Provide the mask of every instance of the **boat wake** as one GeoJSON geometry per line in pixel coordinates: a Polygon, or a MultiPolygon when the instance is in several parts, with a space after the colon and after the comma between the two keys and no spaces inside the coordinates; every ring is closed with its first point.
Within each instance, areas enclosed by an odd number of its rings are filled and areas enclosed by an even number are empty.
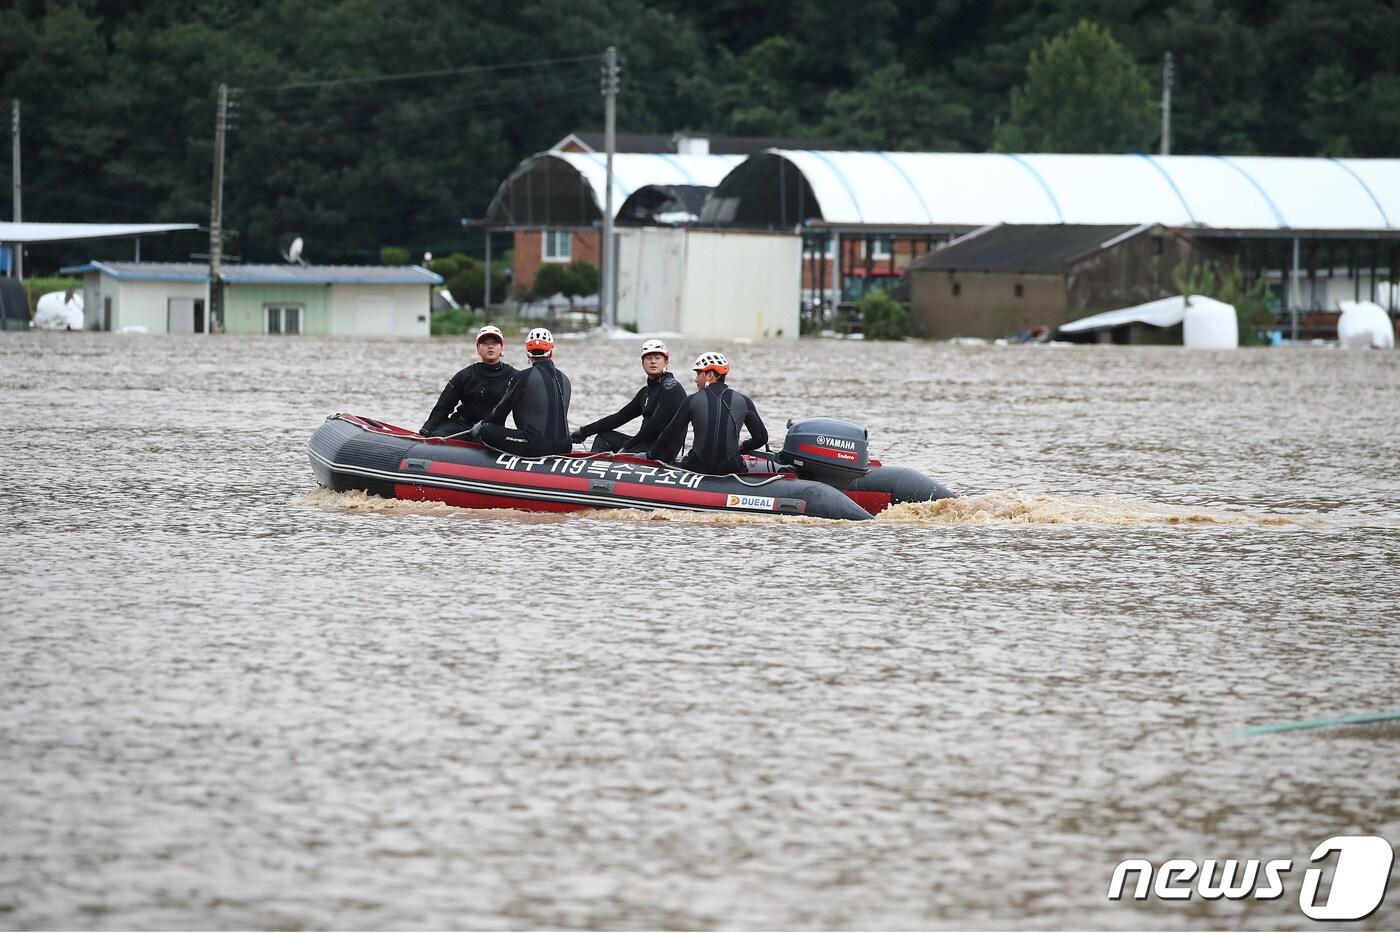
{"type": "Polygon", "coordinates": [[[1153,524],[1189,526],[1229,525],[1256,526],[1290,526],[1306,524],[1307,519],[1266,513],[1236,512],[1189,507],[1179,507],[1105,496],[1066,496],[1009,489],[983,495],[896,505],[877,516],[877,521],[937,524],[1076,524],[1118,526],[1153,524]]]}
{"type": "Polygon", "coordinates": [[[418,515],[459,519],[512,521],[528,524],[550,523],[575,519],[579,513],[526,512],[512,509],[467,509],[440,502],[382,498],[361,490],[338,492],[318,486],[294,500],[294,505],[336,512],[385,514],[390,515],[418,515]]]}
{"type": "MultiPolygon", "coordinates": [[[[1318,520],[1297,516],[1178,507],[1106,496],[1066,496],[1009,489],[993,493],[892,506],[875,517],[877,523],[908,525],[1050,525],[1068,524],[1110,526],[1158,525],[1175,526],[1242,526],[1265,527],[1302,526],[1318,520]]],[[[511,521],[530,524],[585,520],[695,524],[809,524],[849,526],[850,522],[819,518],[670,510],[605,509],[566,513],[542,513],[503,509],[466,509],[444,503],[381,498],[362,491],[334,492],[319,486],[297,499],[297,505],[331,511],[433,516],[462,519],[511,521]]]]}

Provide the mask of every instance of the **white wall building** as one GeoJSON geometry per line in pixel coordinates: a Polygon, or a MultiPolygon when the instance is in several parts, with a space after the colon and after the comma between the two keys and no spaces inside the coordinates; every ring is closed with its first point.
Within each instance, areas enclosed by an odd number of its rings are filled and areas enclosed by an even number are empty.
{"type": "Polygon", "coordinates": [[[219,330],[229,334],[392,336],[427,336],[430,332],[431,289],[442,284],[442,277],[418,266],[225,265],[221,271],[223,322],[209,321],[209,267],[195,263],[94,262],[61,270],[65,274],[80,274],[84,276],[85,327],[104,330],[136,330],[152,333],[204,333],[219,330]]]}
{"type": "Polygon", "coordinates": [[[776,337],[798,337],[799,331],[801,237],[795,234],[652,227],[632,227],[618,230],[618,322],[635,324],[639,333],[668,332],[717,339],[776,337]]]}

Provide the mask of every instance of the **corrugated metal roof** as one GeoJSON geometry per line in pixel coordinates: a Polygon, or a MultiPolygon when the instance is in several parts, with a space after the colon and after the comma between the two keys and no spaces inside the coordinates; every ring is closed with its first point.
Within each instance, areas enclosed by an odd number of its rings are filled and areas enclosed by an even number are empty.
{"type": "Polygon", "coordinates": [[[191,263],[92,261],[86,264],[61,268],[60,273],[66,275],[79,275],[94,271],[101,272],[120,280],[151,281],[182,281],[186,282],[209,281],[209,268],[207,264],[191,263]]]}
{"type": "Polygon", "coordinates": [[[1121,225],[1055,225],[999,226],[965,238],[919,259],[910,268],[921,270],[977,270],[1040,273],[1059,272],[1070,260],[1096,250],[1110,241],[1139,228],[1121,225]]]}
{"type": "Polygon", "coordinates": [[[227,283],[300,284],[440,284],[444,281],[441,276],[419,266],[357,266],[269,264],[223,265],[220,278],[227,283]]]}
{"type": "MultiPolygon", "coordinates": [[[[325,284],[384,284],[430,285],[443,283],[443,277],[419,266],[328,266],[279,264],[233,264],[221,266],[221,280],[227,283],[312,285],[325,284]]],[[[65,267],[59,271],[64,274],[80,274],[99,270],[119,280],[148,281],[207,281],[209,276],[208,264],[181,263],[92,261],[84,265],[65,267]]]]}
{"type": "Polygon", "coordinates": [[[0,242],[25,243],[70,241],[75,240],[138,236],[183,230],[199,229],[198,224],[116,224],[0,222],[0,242]]]}
{"type": "Polygon", "coordinates": [[[793,184],[791,166],[799,170],[821,220],[831,224],[882,226],[981,226],[989,224],[1142,224],[1239,230],[1333,230],[1386,231],[1400,229],[1400,159],[1357,159],[1197,156],[861,152],[774,149],[752,157],[713,192],[712,198],[759,196],[763,189],[778,188],[778,159],[789,167],[788,191],[793,184]]]}

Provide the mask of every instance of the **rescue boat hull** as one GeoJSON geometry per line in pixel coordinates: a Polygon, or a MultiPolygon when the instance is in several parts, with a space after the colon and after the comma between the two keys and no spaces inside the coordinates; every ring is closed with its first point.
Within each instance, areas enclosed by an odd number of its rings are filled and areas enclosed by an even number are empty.
{"type": "Polygon", "coordinates": [[[328,418],[313,434],[309,444],[309,461],[320,485],[336,491],[360,490],[386,498],[440,502],[466,508],[503,508],[545,512],[622,508],[810,516],[829,519],[863,520],[896,502],[944,498],[953,494],[917,472],[893,467],[876,467],[844,493],[824,483],[801,479],[790,473],[751,473],[743,475],[710,476],[627,455],[575,453],[530,459],[498,451],[467,440],[426,439],[412,431],[352,415],[341,414],[328,418]]]}

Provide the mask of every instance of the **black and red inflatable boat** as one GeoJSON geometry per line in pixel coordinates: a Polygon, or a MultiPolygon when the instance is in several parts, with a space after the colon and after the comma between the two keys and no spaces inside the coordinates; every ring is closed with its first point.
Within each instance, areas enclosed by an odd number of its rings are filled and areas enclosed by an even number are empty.
{"type": "Polygon", "coordinates": [[[847,421],[816,417],[789,424],[783,451],[773,457],[746,457],[750,473],[718,476],[690,472],[674,466],[627,455],[576,453],[531,459],[497,451],[472,441],[432,438],[356,415],[338,414],[327,418],[309,440],[309,461],[320,485],[336,491],[359,490],[387,498],[436,501],[467,508],[499,508],[554,512],[619,508],[761,513],[855,520],[868,519],[893,504],[949,498],[954,493],[918,472],[868,460],[866,429],[847,421]]]}

